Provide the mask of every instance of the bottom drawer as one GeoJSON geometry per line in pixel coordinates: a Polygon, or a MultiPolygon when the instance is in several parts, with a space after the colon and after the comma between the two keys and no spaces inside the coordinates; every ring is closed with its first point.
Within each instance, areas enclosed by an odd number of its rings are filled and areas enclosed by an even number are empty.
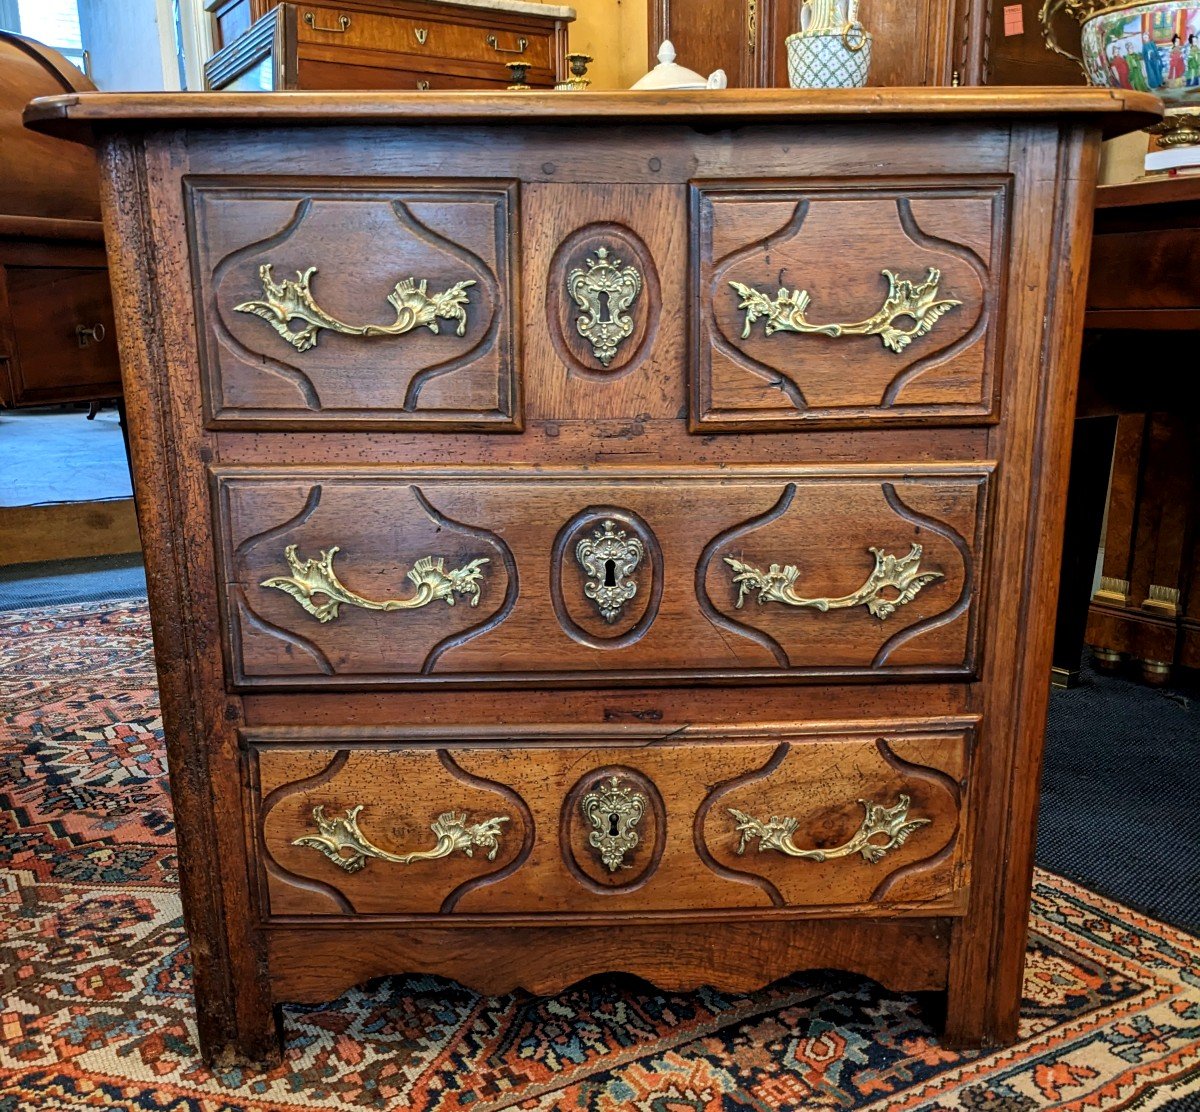
{"type": "Polygon", "coordinates": [[[971,750],[972,726],[892,725],[818,734],[803,727],[732,731],[660,730],[656,736],[582,736],[577,728],[540,727],[527,737],[423,738],[273,728],[247,734],[255,772],[254,820],[266,916],[272,919],[319,916],[604,916],[771,910],[795,914],[901,912],[952,914],[962,911],[962,796],[971,750]]]}

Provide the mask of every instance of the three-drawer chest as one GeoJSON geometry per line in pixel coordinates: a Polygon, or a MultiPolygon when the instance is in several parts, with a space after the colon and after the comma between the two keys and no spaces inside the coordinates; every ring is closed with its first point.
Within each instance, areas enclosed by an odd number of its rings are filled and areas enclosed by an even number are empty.
{"type": "Polygon", "coordinates": [[[624,970],[668,988],[749,989],[804,967],[852,970],[898,990],[945,993],[947,1041],[977,1047],[1015,1037],[1093,188],[1101,137],[1148,124],[1160,108],[1152,97],[1103,91],[967,89],[808,93],[76,96],[35,103],[32,126],[97,143],[106,182],[104,201],[202,1044],[207,1057],[277,1055],[276,1006],[331,999],[356,982],[399,971],[440,974],[484,991],[553,992],[587,975],[624,970]]]}

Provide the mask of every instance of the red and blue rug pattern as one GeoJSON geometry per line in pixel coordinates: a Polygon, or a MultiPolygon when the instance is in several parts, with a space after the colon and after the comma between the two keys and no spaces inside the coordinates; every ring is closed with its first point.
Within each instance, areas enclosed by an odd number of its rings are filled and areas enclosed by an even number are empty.
{"type": "Polygon", "coordinates": [[[143,603],[100,603],[0,616],[0,1112],[82,1109],[224,1112],[313,1109],[433,1112],[497,1112],[502,1109],[685,1112],[847,1109],[1013,1112],[1044,1108],[1149,1110],[1200,1089],[1200,941],[1044,872],[1035,877],[1021,1038],[1015,1047],[992,1053],[956,1053],[941,1048],[914,1000],[853,976],[825,972],[794,976],[755,994],[664,993],[625,977],[594,978],[552,998],[484,997],[436,977],[394,977],[358,987],[328,1005],[285,1010],[286,1060],[271,1072],[208,1070],[198,1059],[192,1021],[188,951],[176,886],[173,832],[147,616],[143,603]]]}

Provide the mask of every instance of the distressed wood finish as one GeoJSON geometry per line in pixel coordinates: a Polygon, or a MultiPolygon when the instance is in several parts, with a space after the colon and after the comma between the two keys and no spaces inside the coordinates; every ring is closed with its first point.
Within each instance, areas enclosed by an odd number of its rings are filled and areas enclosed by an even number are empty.
{"type": "MultiPolygon", "coordinates": [[[[486,990],[552,991],[588,974],[620,968],[669,986],[754,987],[801,966],[844,967],[901,989],[948,991],[947,1039],[959,1045],[998,1045],[1016,1035],[1036,800],[1091,193],[1101,132],[1145,123],[1157,105],[1133,94],[885,93],[561,97],[104,98],[38,104],[29,117],[51,131],[96,135],[102,147],[144,534],[203,1047],[210,1058],[275,1052],[272,1005],[325,999],[360,979],[405,969],[444,974],[486,990]],[[444,423],[395,402],[440,336],[320,334],[310,351],[282,355],[319,382],[320,407],[297,406],[294,378],[257,369],[281,337],[260,318],[230,326],[230,304],[254,284],[267,240],[313,198],[298,228],[322,273],[339,314],[414,272],[431,243],[396,218],[396,199],[445,195],[446,281],[471,253],[488,275],[487,329],[512,319],[511,360],[445,374],[444,423]],[[811,285],[831,312],[851,312],[889,268],[939,267],[965,310],[911,343],[932,387],[902,420],[882,402],[897,373],[877,335],[759,337],[755,359],[796,370],[822,399],[822,419],[809,422],[761,375],[762,414],[743,425],[699,404],[697,343],[730,325],[729,302],[695,277],[750,243],[753,279],[766,281],[772,234],[802,207],[820,214],[818,247],[780,243],[789,286],[811,285]],[[358,835],[390,855],[434,849],[443,833],[505,818],[495,845],[446,837],[443,855],[406,865],[369,855],[350,873],[301,839],[360,804],[358,835]],[[868,545],[902,557],[917,543],[926,580],[882,620],[852,595],[870,571],[868,545]],[[596,587],[636,584],[611,623],[598,610],[576,552],[612,519],[640,554],[620,575],[599,557],[596,587]],[[414,560],[426,555],[448,569],[486,557],[476,590],[428,594],[423,608],[378,610],[362,604],[419,595],[414,560]],[[602,247],[620,262],[592,322],[625,329],[606,365],[577,321],[590,311],[570,285],[598,264],[602,247]],[[262,583],[292,574],[284,550],[294,543],[297,575],[336,544],[339,613],[262,583]],[[853,843],[866,800],[890,809],[905,795],[913,827],[873,865],[853,843]],[[509,425],[463,418],[465,393],[511,366],[509,425]],[[626,796],[583,809],[612,780],[643,798],[626,870],[596,854],[621,835],[626,796]],[[832,608],[738,599],[727,555],[751,566],[782,599],[850,598],[832,608]],[[756,848],[770,820],[795,849],[851,847],[823,861],[756,848]],[[706,229],[695,200],[773,208],[706,229]],[[483,254],[503,209],[508,231],[494,261],[483,254]],[[864,227],[890,251],[861,246],[864,227]]],[[[349,828],[332,825],[323,834],[340,855],[349,828]]]]}
{"type": "Polygon", "coordinates": [[[967,777],[969,729],[923,734],[905,723],[879,723],[878,736],[805,737],[781,731],[773,737],[728,732],[671,744],[610,733],[580,742],[568,726],[527,740],[523,746],[472,747],[426,737],[421,748],[387,733],[375,738],[328,735],[292,735],[313,745],[296,749],[278,735],[247,733],[256,756],[260,864],[271,922],[352,914],[407,918],[501,914],[532,919],[547,913],[622,921],[652,912],[676,917],[749,908],[808,914],[957,914],[962,885],[959,786],[967,777]],[[299,839],[317,833],[314,808],[328,821],[360,806],[360,831],[375,845],[397,855],[433,848],[429,816],[461,812],[467,824],[503,819],[494,857],[487,848],[409,864],[370,859],[353,873],[299,839]],[[892,808],[907,796],[907,819],[922,824],[875,863],[856,853],[821,861],[790,857],[751,838],[743,847],[730,807],[765,822],[774,815],[798,819],[793,843],[802,850],[832,849],[849,843],[865,819],[860,799],[892,808]],[[613,779],[645,801],[633,830],[638,839],[611,869],[590,838],[607,827],[589,822],[582,802],[613,779]]]}

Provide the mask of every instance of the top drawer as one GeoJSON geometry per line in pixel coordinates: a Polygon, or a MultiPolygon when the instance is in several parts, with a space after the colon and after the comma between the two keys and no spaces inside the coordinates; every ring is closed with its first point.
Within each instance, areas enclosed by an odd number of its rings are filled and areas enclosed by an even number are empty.
{"type": "Polygon", "coordinates": [[[335,45],[339,47],[389,52],[435,59],[497,64],[520,59],[533,68],[552,69],[550,32],[544,30],[532,31],[463,22],[449,23],[428,19],[342,9],[337,6],[298,5],[297,37],[299,42],[335,45]]]}
{"type": "Polygon", "coordinates": [[[796,428],[808,424],[991,420],[994,411],[1007,228],[1005,183],[976,179],[934,187],[866,181],[836,187],[807,182],[769,187],[697,187],[691,196],[694,238],[693,281],[698,310],[692,424],[701,431],[796,428]]]}
{"type": "Polygon", "coordinates": [[[300,188],[211,178],[189,182],[187,203],[192,243],[192,283],[199,322],[201,367],[208,419],[218,425],[241,427],[305,424],[332,427],[392,425],[503,431],[518,428],[517,390],[511,238],[515,236],[517,190],[514,182],[399,182],[390,187],[346,182],[300,188]]]}

